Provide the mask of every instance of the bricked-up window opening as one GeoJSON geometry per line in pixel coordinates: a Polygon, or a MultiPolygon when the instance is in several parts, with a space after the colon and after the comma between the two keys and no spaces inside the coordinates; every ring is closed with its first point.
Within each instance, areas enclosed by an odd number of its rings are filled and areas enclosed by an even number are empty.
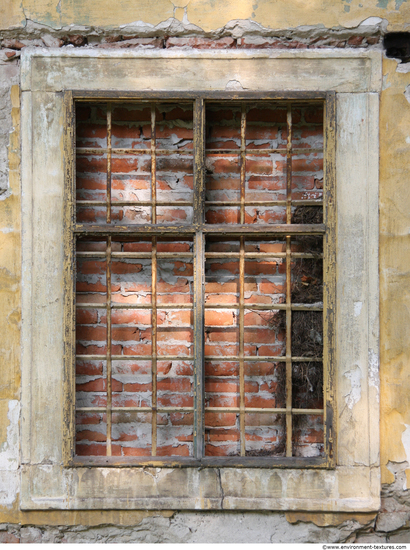
{"type": "Polygon", "coordinates": [[[325,385],[330,381],[324,353],[332,330],[330,318],[324,315],[323,243],[329,233],[324,215],[325,100],[275,100],[209,101],[199,100],[77,101],[76,106],[76,414],[75,454],[84,461],[108,456],[113,461],[161,462],[255,464],[286,463],[297,457],[322,463],[331,446],[330,416],[324,404],[325,385]]]}

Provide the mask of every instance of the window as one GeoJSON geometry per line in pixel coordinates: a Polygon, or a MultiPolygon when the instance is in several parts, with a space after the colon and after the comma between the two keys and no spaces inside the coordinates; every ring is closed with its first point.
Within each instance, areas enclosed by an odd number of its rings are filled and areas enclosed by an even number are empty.
{"type": "Polygon", "coordinates": [[[237,97],[216,101],[209,97],[123,101],[76,101],[76,288],[76,453],[79,464],[99,456],[112,457],[112,462],[153,463],[209,464],[252,465],[292,464],[303,456],[307,465],[329,465],[333,456],[332,403],[328,392],[324,397],[323,375],[331,370],[327,356],[323,362],[323,349],[333,348],[333,310],[328,306],[323,330],[323,241],[325,237],[326,292],[331,298],[334,291],[334,265],[329,260],[334,254],[334,226],[330,221],[334,207],[332,166],[324,168],[324,157],[333,158],[334,95],[297,97],[290,101],[245,95],[241,101],[237,97]],[[323,218],[323,196],[327,197],[325,224],[323,218]]]}
{"type": "MultiPolygon", "coordinates": [[[[25,50],[22,54],[22,453],[21,509],[28,510],[57,509],[220,509],[364,512],[377,510],[380,505],[378,371],[378,95],[381,88],[381,53],[376,51],[120,51],[101,51],[90,48],[59,51],[25,50]],[[252,167],[270,161],[261,144],[255,164],[250,142],[242,152],[242,138],[217,137],[211,118],[221,119],[218,109],[236,112],[236,131],[245,117],[247,132],[257,127],[254,109],[286,110],[286,129],[289,103],[294,138],[298,131],[297,109],[313,109],[324,104],[325,207],[323,223],[297,222],[298,197],[292,196],[290,215],[284,204],[271,205],[279,196],[249,196],[252,167]],[[192,366],[204,363],[205,381],[190,369],[183,377],[188,399],[181,405],[194,411],[174,411],[190,418],[173,433],[187,438],[177,443],[157,409],[157,455],[152,456],[152,363],[153,311],[157,318],[157,354],[181,352],[161,349],[163,334],[177,327],[164,326],[161,308],[170,288],[158,285],[178,261],[178,277],[187,280],[189,300],[172,302],[192,306],[207,327],[182,322],[192,366]],[[300,250],[309,241],[323,244],[324,265],[323,401],[306,400],[298,391],[298,367],[320,361],[300,361],[292,348],[299,303],[310,304],[295,295],[299,264],[321,261],[322,249],[300,250]],[[157,300],[152,300],[153,269],[147,268],[146,324],[117,323],[114,314],[130,311],[111,307],[111,332],[132,328],[140,332],[131,345],[149,344],[134,354],[147,356],[147,393],[123,386],[146,381],[118,377],[116,368],[130,364],[115,338],[111,342],[111,390],[104,386],[106,377],[107,295],[116,298],[119,266],[149,265],[168,265],[157,278],[157,300]],[[250,344],[258,344],[258,364],[262,345],[276,345],[288,317],[291,346],[267,352],[278,370],[286,363],[284,379],[292,389],[281,403],[281,393],[275,389],[275,417],[282,415],[280,427],[271,416],[267,426],[253,426],[247,414],[271,415],[265,411],[249,413],[247,400],[263,375],[249,373],[250,344]],[[94,441],[105,453],[90,452],[91,439],[75,437],[75,349],[76,333],[73,289],[73,260],[78,250],[78,282],[97,286],[78,291],[77,301],[102,298],[104,309],[78,307],[78,326],[101,329],[101,339],[87,340],[78,328],[78,355],[104,355],[102,375],[77,374],[77,415],[89,414],[80,407],[103,407],[103,411],[88,411],[99,416],[101,441],[94,441]],[[79,152],[75,165],[75,110],[98,105],[106,133],[108,104],[111,108],[111,152],[89,154],[90,166],[100,158],[98,171],[88,171],[103,187],[86,196],[87,151],[79,152]],[[157,187],[157,225],[151,223],[151,104],[156,109],[156,178],[171,159],[182,165],[177,177],[201,180],[208,195],[178,195],[178,186],[157,187]],[[114,153],[119,104],[135,114],[147,102],[147,157],[114,153]],[[138,448],[127,428],[138,425],[132,421],[120,432],[115,400],[126,395],[148,398],[146,432],[150,438],[143,456],[125,456],[125,449],[138,448]],[[160,150],[181,146],[184,142],[161,144],[161,120],[177,108],[192,108],[193,131],[183,147],[192,139],[194,155],[161,155],[160,150]],[[272,254],[278,266],[276,285],[290,284],[290,293],[261,291],[257,280],[259,298],[272,299],[272,312],[253,307],[252,317],[246,317],[256,287],[247,287],[250,266],[259,265],[252,277],[270,275],[272,268],[264,253],[272,254]],[[147,179],[140,177],[140,210],[114,202],[134,200],[132,194],[119,197],[120,174],[131,186],[131,172],[117,167],[128,158],[130,164],[144,160],[147,179]],[[207,417],[207,407],[218,406],[211,399],[221,394],[234,400],[221,405],[234,407],[233,425],[212,426],[207,417]],[[230,391],[216,391],[218,379],[226,376],[212,370],[214,351],[204,346],[212,341],[228,354],[230,391]],[[266,344],[255,320],[261,311],[276,328],[267,327],[271,340],[266,344]],[[241,200],[238,157],[245,156],[245,205],[229,204],[241,200]],[[111,394],[111,456],[107,456],[107,431],[104,426],[109,390],[111,394]],[[237,290],[222,292],[195,288],[195,284],[222,282],[237,290]],[[111,224],[106,220],[108,157],[111,162],[111,224]],[[300,439],[302,417],[315,432],[313,441],[300,439]],[[101,273],[81,273],[81,265],[87,261],[100,262],[101,273]],[[100,217],[81,222],[73,217],[77,209],[100,217]],[[188,440],[197,427],[204,411],[203,437],[188,440]],[[262,440],[275,429],[284,446],[262,440]],[[285,217],[260,222],[262,213],[269,210],[285,217]],[[111,290],[106,293],[107,249],[111,276],[111,290]],[[97,312],[97,323],[79,322],[87,314],[97,312]],[[170,259],[161,255],[191,253],[192,257],[170,259]],[[247,330],[259,334],[259,341],[247,342],[247,330]],[[99,200],[99,205],[74,204],[74,200],[99,200]],[[234,82],[242,84],[243,92],[227,92],[234,82]],[[211,188],[218,178],[232,188],[211,188]],[[176,455],[176,448],[187,445],[188,456],[176,455]],[[245,449],[241,445],[241,415],[244,419],[245,449]],[[229,138],[234,154],[221,152],[229,138]],[[276,250],[261,250],[261,245],[278,244],[276,250]],[[240,307],[241,295],[244,301],[242,337],[240,307]],[[265,200],[264,208],[246,202],[265,200]],[[228,341],[212,340],[214,331],[228,341]],[[217,325],[231,317],[235,324],[217,325]],[[191,210],[178,202],[194,202],[191,210]],[[241,337],[244,350],[243,369],[241,364],[241,337]],[[235,347],[227,347],[235,332],[235,347]],[[78,197],[73,187],[77,172],[78,197]],[[218,315],[207,317],[213,306],[218,315]],[[207,214],[204,223],[194,217],[207,214]],[[263,261],[270,273],[261,273],[263,261]],[[238,276],[242,263],[245,278],[238,276]],[[229,203],[216,206],[205,201],[229,203]],[[271,455],[260,456],[267,447],[271,455]],[[284,278],[290,265],[291,278],[284,278]],[[194,403],[204,395],[204,404],[194,403]]],[[[159,400],[173,392],[163,384],[162,365],[157,356],[157,408],[169,406],[159,400]]],[[[79,146],[110,150],[101,141],[88,142],[78,129],[79,146]]],[[[320,191],[319,169],[312,164],[313,191],[320,191]]],[[[296,169],[299,161],[293,142],[291,152],[283,146],[296,169]]],[[[184,317],[192,307],[172,310],[184,317]]],[[[143,296],[139,289],[122,294],[143,296]]],[[[174,337],[167,344],[182,343],[174,337]]]]}

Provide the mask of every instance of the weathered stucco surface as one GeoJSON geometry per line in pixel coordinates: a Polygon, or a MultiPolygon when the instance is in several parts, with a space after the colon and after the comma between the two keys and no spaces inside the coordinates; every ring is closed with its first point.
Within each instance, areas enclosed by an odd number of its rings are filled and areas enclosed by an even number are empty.
{"type": "MultiPolygon", "coordinates": [[[[380,103],[380,318],[381,340],[380,391],[381,427],[382,507],[376,518],[372,515],[286,513],[180,512],[113,511],[73,512],[24,512],[19,509],[19,464],[20,332],[21,223],[20,212],[20,136],[19,129],[20,103],[18,54],[0,55],[0,452],[0,541],[61,542],[131,541],[152,542],[214,542],[229,541],[288,542],[292,541],[315,542],[410,542],[410,500],[408,487],[410,483],[410,357],[409,344],[410,250],[408,242],[410,231],[410,196],[408,192],[410,145],[410,69],[394,60],[385,59],[383,65],[384,86],[380,103]]],[[[182,35],[247,37],[248,44],[261,42],[261,36],[298,36],[304,41],[315,40],[323,34],[349,37],[360,32],[369,36],[395,31],[407,31],[410,20],[410,2],[406,0],[315,0],[309,3],[293,0],[284,4],[264,0],[252,2],[209,0],[142,1],[119,0],[113,9],[112,3],[96,1],[84,3],[80,0],[7,0],[0,5],[0,39],[43,40],[36,45],[59,45],[59,38],[67,34],[85,34],[90,42],[101,42],[107,34],[133,37],[182,35]]]]}
{"type": "Polygon", "coordinates": [[[395,60],[385,59],[383,67],[384,79],[384,89],[381,95],[380,132],[380,256],[381,356],[381,411],[382,463],[384,467],[382,473],[383,483],[393,483],[395,466],[388,462],[407,463],[407,484],[406,488],[410,488],[410,441],[409,437],[410,415],[409,395],[410,391],[410,351],[409,347],[410,307],[410,205],[409,182],[410,132],[410,104],[405,94],[410,82],[410,72],[399,72],[407,69],[399,64],[395,60]]]}
{"type": "Polygon", "coordinates": [[[78,27],[107,27],[116,28],[122,25],[129,25],[139,23],[141,27],[167,26],[167,20],[174,18],[178,21],[198,27],[197,29],[210,33],[225,26],[232,28],[238,20],[251,21],[268,29],[288,29],[307,26],[319,26],[323,28],[354,28],[369,17],[387,19],[389,31],[400,30],[410,11],[410,4],[405,0],[313,0],[308,3],[302,0],[293,0],[284,4],[267,0],[246,1],[194,0],[159,0],[155,2],[148,0],[139,0],[137,4],[131,0],[119,0],[113,9],[112,3],[107,0],[92,0],[85,3],[81,0],[8,0],[0,12],[1,29],[24,28],[28,21],[55,29],[74,25],[78,27]]]}

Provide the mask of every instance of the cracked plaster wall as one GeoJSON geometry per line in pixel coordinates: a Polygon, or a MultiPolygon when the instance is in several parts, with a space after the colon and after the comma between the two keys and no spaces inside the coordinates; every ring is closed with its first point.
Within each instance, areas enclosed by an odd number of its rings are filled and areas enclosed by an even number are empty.
{"type": "MultiPolygon", "coordinates": [[[[61,0],[6,0],[0,8],[0,37],[3,47],[0,51],[0,542],[211,542],[251,540],[257,542],[410,542],[410,407],[408,401],[410,386],[409,317],[410,301],[410,196],[408,192],[410,145],[410,64],[398,64],[397,60],[384,59],[384,87],[381,97],[380,131],[380,194],[381,372],[382,507],[377,516],[340,514],[195,512],[23,512],[18,508],[19,476],[19,441],[18,437],[20,377],[20,216],[19,51],[25,44],[53,47],[87,44],[104,47],[127,41],[126,47],[164,47],[169,36],[180,37],[244,40],[245,46],[277,45],[273,39],[296,40],[304,47],[338,44],[329,41],[338,39],[343,46],[378,47],[379,38],[387,31],[407,31],[410,26],[410,2],[403,0],[341,0],[315,0],[308,5],[300,0],[288,1],[286,8],[269,0],[240,2],[209,0],[139,1],[138,11],[130,0],[119,0],[114,11],[110,2],[105,10],[97,0],[88,2],[61,0]],[[359,35],[371,39],[362,43],[354,38],[359,35]],[[156,38],[158,42],[142,42],[148,37],[156,38]]],[[[349,406],[354,407],[360,396],[355,391],[357,381],[352,370],[349,406]]]]}

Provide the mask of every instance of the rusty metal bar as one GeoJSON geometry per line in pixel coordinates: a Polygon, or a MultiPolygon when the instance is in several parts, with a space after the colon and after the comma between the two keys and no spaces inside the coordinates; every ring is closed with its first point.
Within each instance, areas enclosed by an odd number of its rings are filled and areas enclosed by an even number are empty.
{"type": "MultiPolygon", "coordinates": [[[[259,252],[255,253],[251,253],[245,252],[245,258],[262,259],[266,258],[270,259],[281,258],[286,258],[286,252],[279,252],[263,253],[259,252]]],[[[206,258],[214,258],[218,259],[223,258],[240,258],[240,252],[207,252],[205,255],[206,258]]],[[[318,259],[323,258],[323,254],[299,253],[292,253],[292,258],[299,259],[318,259]]]]}
{"type": "MultiPolygon", "coordinates": [[[[244,305],[246,310],[257,310],[261,311],[280,310],[286,310],[286,304],[260,304],[246,303],[244,305]]],[[[301,304],[293,303],[290,308],[295,311],[323,311],[323,305],[318,305],[318,303],[310,304],[301,304]]],[[[131,304],[113,303],[111,307],[113,309],[152,309],[151,304],[131,304]]],[[[157,310],[182,309],[192,309],[194,304],[158,304],[157,310]]],[[[204,304],[204,309],[239,309],[238,304],[204,304]]],[[[101,303],[80,303],[76,302],[76,307],[80,309],[105,309],[107,306],[101,303]]]]}
{"type": "Polygon", "coordinates": [[[245,387],[244,364],[244,298],[245,276],[244,237],[241,235],[240,242],[239,275],[239,380],[240,402],[240,438],[241,456],[245,456],[246,449],[245,434],[245,387]]]}
{"type": "MultiPolygon", "coordinates": [[[[152,356],[150,355],[111,355],[111,361],[144,360],[151,360],[152,356]]],[[[286,356],[245,356],[243,361],[266,361],[285,362],[286,356]]],[[[162,361],[180,360],[191,361],[195,360],[193,356],[185,356],[157,355],[157,362],[162,361]]],[[[205,361],[238,361],[238,356],[205,356],[205,361]]],[[[106,355],[90,354],[91,355],[77,354],[75,358],[82,360],[102,360],[106,358],[106,355]]],[[[292,357],[292,362],[322,362],[323,357],[292,357]]]]}
{"type": "MultiPolygon", "coordinates": [[[[244,206],[283,206],[287,204],[287,200],[265,201],[248,201],[244,200],[244,206]]],[[[152,201],[128,200],[130,201],[113,201],[111,205],[113,207],[130,206],[152,206],[152,201]]],[[[214,206],[218,207],[233,206],[241,206],[241,201],[233,201],[205,201],[205,206],[214,206]]],[[[156,206],[194,206],[192,202],[188,201],[177,201],[156,201],[156,206]]],[[[305,200],[301,199],[292,201],[292,204],[302,206],[323,206],[323,201],[314,199],[310,200],[305,200]]],[[[77,200],[76,202],[77,206],[105,206],[107,201],[90,200],[77,200]]]]}
{"type": "MultiPolygon", "coordinates": [[[[116,207],[133,206],[152,206],[154,202],[150,201],[143,201],[136,200],[132,201],[114,201],[110,204],[112,208],[116,207]]],[[[193,206],[193,203],[188,201],[156,201],[156,206],[193,206]]],[[[77,203],[78,206],[106,206],[106,201],[89,200],[78,200],[77,203]]]]}
{"type": "MultiPolygon", "coordinates": [[[[287,304],[264,304],[262,305],[258,304],[246,303],[244,307],[247,310],[256,311],[287,310],[287,304]]],[[[323,311],[323,304],[324,303],[320,302],[320,307],[317,303],[311,304],[299,304],[295,303],[291,304],[291,309],[297,311],[323,311]]],[[[238,304],[205,304],[205,309],[230,309],[237,310],[239,309],[238,304]]]]}
{"type": "Polygon", "coordinates": [[[106,217],[107,224],[111,223],[111,161],[112,131],[112,112],[111,103],[108,103],[107,106],[107,181],[106,186],[107,186],[106,217]]]}
{"type": "Polygon", "coordinates": [[[112,456],[112,414],[111,410],[112,406],[112,373],[111,352],[112,338],[111,315],[111,266],[111,237],[107,237],[107,248],[106,271],[107,304],[107,342],[106,365],[106,386],[107,396],[106,419],[107,438],[106,451],[107,456],[112,456]]]}
{"type": "MultiPolygon", "coordinates": [[[[287,204],[287,200],[263,201],[246,201],[245,199],[244,204],[246,206],[284,206],[287,204]]],[[[206,206],[224,207],[227,206],[239,206],[242,204],[241,201],[236,201],[232,200],[230,201],[205,201],[206,206]]],[[[320,200],[312,199],[314,200],[302,200],[292,201],[292,204],[303,206],[322,206],[324,201],[320,200]]],[[[142,203],[136,203],[132,203],[140,205],[142,203]]]]}
{"type": "MultiPolygon", "coordinates": [[[[245,258],[261,259],[268,258],[266,259],[286,258],[286,252],[256,253],[249,253],[245,252],[245,258]]],[[[111,257],[114,258],[137,259],[147,259],[151,258],[151,253],[138,253],[116,252],[112,252],[111,257]]],[[[218,259],[223,258],[239,258],[239,252],[207,252],[204,258],[214,258],[218,259]]],[[[193,258],[193,253],[176,253],[157,253],[157,258],[193,258]]],[[[82,251],[77,253],[77,258],[106,258],[106,252],[88,252],[82,251]]],[[[323,259],[323,254],[301,253],[292,253],[292,259],[323,259]]]]}
{"type": "Polygon", "coordinates": [[[152,389],[151,393],[152,399],[152,439],[151,452],[152,456],[156,456],[157,450],[157,311],[156,307],[157,303],[157,237],[152,237],[152,281],[151,296],[152,312],[151,316],[152,334],[151,343],[152,341],[152,347],[151,351],[152,355],[152,389]]]}
{"type": "MultiPolygon", "coordinates": [[[[150,155],[150,149],[112,148],[112,154],[124,155],[128,154],[137,155],[150,155]]],[[[188,156],[193,154],[193,149],[157,149],[157,155],[170,155],[175,154],[188,156]]],[[[247,153],[252,155],[267,154],[272,154],[276,153],[286,155],[286,148],[270,149],[257,149],[247,148],[247,153]]],[[[77,154],[104,154],[109,150],[106,148],[78,147],[76,149],[77,154]]],[[[301,154],[320,153],[325,151],[321,148],[293,148],[294,154],[301,154]]],[[[224,154],[237,154],[241,149],[206,149],[205,153],[224,154]]]]}
{"type": "Polygon", "coordinates": [[[151,218],[152,224],[156,224],[156,115],[155,104],[151,104],[151,168],[151,195],[152,207],[151,218]]]}
{"type": "MultiPolygon", "coordinates": [[[[111,306],[112,309],[137,309],[135,310],[144,309],[152,309],[152,304],[133,304],[113,303],[111,306]]],[[[192,309],[194,304],[176,304],[157,304],[157,310],[180,309],[192,309]]],[[[95,303],[86,303],[82,304],[77,302],[77,307],[80,308],[104,309],[107,305],[95,303]]]]}
{"type": "MultiPolygon", "coordinates": [[[[111,148],[112,154],[125,155],[129,154],[136,155],[143,155],[150,156],[150,148],[144,149],[120,148],[111,148]]],[[[184,155],[189,156],[193,155],[193,149],[185,149],[184,148],[171,150],[172,149],[156,149],[157,155],[170,155],[175,154],[179,156],[184,155]]],[[[105,148],[77,147],[75,151],[79,154],[96,154],[105,153],[109,150],[105,148]]],[[[309,152],[314,152],[315,150],[309,148],[309,152]]]]}
{"type": "MultiPolygon", "coordinates": [[[[260,362],[266,361],[285,362],[287,356],[245,356],[243,361],[250,362],[255,361],[257,362],[262,361],[260,362]]],[[[238,356],[205,356],[205,361],[233,361],[238,362],[238,356]]],[[[292,357],[292,361],[303,362],[321,362],[323,358],[321,357],[292,357]]]]}
{"type": "MultiPolygon", "coordinates": [[[[246,151],[248,155],[271,154],[276,153],[286,155],[286,148],[276,149],[257,149],[247,148],[246,151]]],[[[302,154],[319,153],[324,151],[320,148],[297,148],[293,149],[294,154],[302,154]]],[[[206,149],[206,153],[225,154],[238,154],[239,149],[206,149]]]]}
{"type": "MultiPolygon", "coordinates": [[[[292,372],[291,317],[292,313],[291,306],[291,236],[286,236],[286,457],[292,457],[292,372]]],[[[291,104],[288,104],[287,111],[287,165],[286,188],[287,203],[286,208],[286,220],[287,224],[291,224],[291,205],[292,183],[292,109],[291,104]]]]}
{"type": "MultiPolygon", "coordinates": [[[[270,413],[285,414],[287,410],[286,408],[259,408],[245,407],[244,409],[245,413],[250,413],[259,414],[270,413]]],[[[177,412],[193,412],[195,407],[158,407],[156,411],[160,413],[177,412]]],[[[132,412],[151,412],[151,407],[129,407],[125,406],[123,407],[112,407],[112,412],[119,412],[123,411],[132,412]]],[[[324,409],[292,409],[292,414],[307,415],[319,415],[324,413],[324,409]]],[[[241,409],[238,407],[207,407],[205,412],[231,412],[238,413],[241,409]]],[[[78,407],[76,412],[105,412],[105,407],[78,407]]]]}
{"type": "MultiPolygon", "coordinates": [[[[139,407],[126,406],[122,407],[111,407],[112,412],[130,411],[141,412],[151,412],[153,408],[149,407],[139,407]]],[[[162,413],[173,412],[193,412],[195,408],[191,407],[158,407],[156,411],[162,413]]],[[[105,412],[105,407],[78,407],[77,410],[79,412],[105,412]]]]}
{"type": "Polygon", "coordinates": [[[243,102],[241,105],[241,138],[240,161],[240,223],[243,224],[245,223],[245,188],[246,166],[246,106],[243,102]]]}
{"type": "MultiPolygon", "coordinates": [[[[112,252],[111,257],[113,258],[136,259],[151,259],[151,253],[149,252],[134,253],[130,252],[112,252]]],[[[161,252],[163,253],[157,252],[157,258],[193,258],[193,253],[177,252],[161,252]]],[[[90,252],[82,251],[77,253],[77,257],[92,258],[105,258],[106,255],[105,252],[90,252]]]]}
{"type": "MultiPolygon", "coordinates": [[[[131,361],[140,360],[151,360],[153,355],[112,355],[111,357],[112,361],[122,361],[133,360],[131,361]]],[[[180,360],[191,361],[195,358],[192,356],[187,356],[157,355],[157,361],[163,361],[180,360]]],[[[99,355],[95,354],[91,355],[77,354],[76,359],[91,360],[105,359],[107,357],[104,355],[99,355]]]]}

